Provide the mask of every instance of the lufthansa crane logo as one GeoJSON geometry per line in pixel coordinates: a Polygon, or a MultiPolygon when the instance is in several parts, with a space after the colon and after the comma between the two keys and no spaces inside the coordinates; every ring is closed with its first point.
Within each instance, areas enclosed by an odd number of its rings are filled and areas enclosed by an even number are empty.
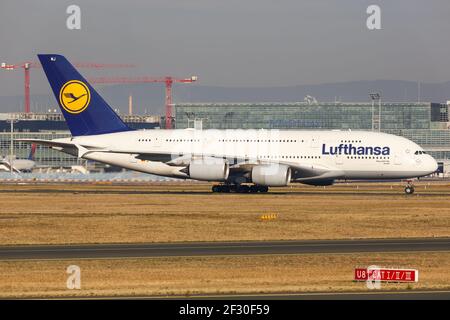
{"type": "Polygon", "coordinates": [[[84,83],[80,81],[76,80],[72,80],[65,83],[61,88],[59,98],[61,106],[68,112],[72,114],[76,114],[80,113],[85,110],[88,106],[90,102],[90,92],[88,86],[84,83]]]}

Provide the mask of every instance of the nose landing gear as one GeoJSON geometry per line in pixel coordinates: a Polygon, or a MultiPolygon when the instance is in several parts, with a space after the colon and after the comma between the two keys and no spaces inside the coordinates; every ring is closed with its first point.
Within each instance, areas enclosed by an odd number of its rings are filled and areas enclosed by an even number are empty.
{"type": "Polygon", "coordinates": [[[412,181],[407,181],[407,183],[404,190],[405,192],[405,194],[409,195],[414,193],[414,185],[413,187],[412,181]]]}

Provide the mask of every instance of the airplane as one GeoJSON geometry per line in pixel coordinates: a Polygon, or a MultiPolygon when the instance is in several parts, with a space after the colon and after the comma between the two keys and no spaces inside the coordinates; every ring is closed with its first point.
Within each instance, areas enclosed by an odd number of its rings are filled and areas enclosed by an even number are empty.
{"type": "Polygon", "coordinates": [[[16,159],[14,155],[11,159],[11,156],[7,156],[2,159],[0,159],[0,171],[11,171],[11,165],[12,163],[12,168],[14,172],[18,173],[23,172],[31,172],[36,165],[36,164],[34,160],[34,156],[36,148],[36,144],[32,144],[31,148],[30,153],[27,159],[16,159]]]}
{"type": "MultiPolygon", "coordinates": [[[[217,182],[212,188],[212,192],[267,192],[270,187],[282,187],[296,182],[313,185],[331,185],[337,180],[409,179],[428,175],[438,170],[437,162],[418,145],[406,138],[384,133],[367,131],[303,130],[198,130],[194,129],[154,130],[134,130],[128,127],[87,81],[64,56],[55,54],[38,54],[39,59],[70,130],[72,137],[49,140],[33,139],[19,139],[24,142],[40,144],[78,157],[128,169],[168,177],[217,182]]],[[[414,191],[414,186],[408,181],[404,192],[411,195],[414,191]]]]}

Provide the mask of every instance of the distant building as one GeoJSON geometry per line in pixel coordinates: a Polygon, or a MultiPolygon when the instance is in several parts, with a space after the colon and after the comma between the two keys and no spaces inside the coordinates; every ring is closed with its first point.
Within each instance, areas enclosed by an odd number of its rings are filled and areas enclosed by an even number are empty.
{"type": "Polygon", "coordinates": [[[306,102],[292,103],[198,103],[178,104],[174,105],[175,123],[175,128],[182,128],[193,127],[194,123],[201,121],[203,129],[289,129],[320,130],[376,130],[380,127],[382,132],[403,136],[419,144],[439,161],[450,164],[450,127],[448,111],[450,105],[437,103],[380,103],[374,100],[374,103],[323,103],[311,104],[306,102]]]}
{"type": "MultiPolygon", "coordinates": [[[[0,113],[0,156],[10,155],[10,124],[7,119],[15,119],[19,121],[14,124],[14,139],[26,138],[51,139],[70,137],[70,133],[61,113],[47,113],[43,114],[29,113],[0,113]]],[[[37,146],[35,156],[35,160],[38,165],[61,167],[80,164],[80,160],[75,157],[49,148],[44,146],[37,146]]],[[[138,129],[153,129],[160,126],[160,116],[138,115],[121,115],[121,117],[131,128],[138,129]]],[[[30,144],[19,142],[14,142],[14,152],[17,158],[26,158],[29,154],[30,144]]]]}
{"type": "MultiPolygon", "coordinates": [[[[262,129],[347,130],[377,130],[381,126],[381,131],[406,137],[420,145],[448,170],[450,166],[450,139],[449,104],[431,103],[381,103],[381,108],[376,100],[374,103],[322,103],[312,104],[307,102],[291,103],[194,103],[174,105],[175,128],[184,128],[193,127],[207,129],[262,129]]],[[[8,155],[10,151],[10,125],[6,120],[12,117],[19,120],[14,126],[14,138],[28,138],[51,139],[71,136],[61,113],[32,114],[19,113],[11,114],[0,114],[0,155],[8,155]]],[[[53,166],[68,166],[80,163],[78,158],[38,145],[35,156],[37,164],[53,166]]],[[[137,129],[151,129],[159,127],[163,121],[158,116],[120,115],[130,127],[137,129]]],[[[30,144],[15,142],[14,147],[17,158],[25,158],[29,155],[30,144]]]]}
{"type": "MultiPolygon", "coordinates": [[[[14,131],[25,132],[47,132],[68,131],[68,128],[62,114],[60,113],[0,113],[0,132],[10,132],[10,124],[5,121],[12,118],[19,121],[14,126],[14,131]]],[[[120,115],[121,118],[131,127],[135,129],[152,129],[160,126],[160,117],[151,115],[120,115]]]]}

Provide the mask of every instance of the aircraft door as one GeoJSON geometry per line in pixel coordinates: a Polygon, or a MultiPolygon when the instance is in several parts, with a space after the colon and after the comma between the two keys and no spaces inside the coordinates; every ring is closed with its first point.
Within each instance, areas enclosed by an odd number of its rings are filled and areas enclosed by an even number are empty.
{"type": "Polygon", "coordinates": [[[319,141],[318,137],[312,137],[311,140],[311,147],[315,148],[319,147],[319,141]]]}
{"type": "Polygon", "coordinates": [[[161,146],[161,139],[160,139],[157,137],[155,137],[153,141],[153,147],[159,149],[161,146]]]}
{"type": "Polygon", "coordinates": [[[340,154],[336,154],[335,157],[335,163],[338,165],[342,165],[343,163],[344,155],[340,154]]]}

